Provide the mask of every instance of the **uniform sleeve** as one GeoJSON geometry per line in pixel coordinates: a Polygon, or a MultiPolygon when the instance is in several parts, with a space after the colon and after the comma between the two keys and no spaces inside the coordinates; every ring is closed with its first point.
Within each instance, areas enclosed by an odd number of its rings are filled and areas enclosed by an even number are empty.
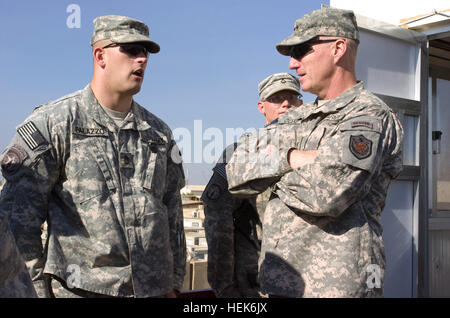
{"type": "Polygon", "coordinates": [[[286,173],[292,170],[288,162],[287,157],[289,150],[295,147],[296,138],[295,131],[285,129],[280,131],[278,125],[270,129],[260,129],[251,134],[244,135],[239,139],[237,147],[230,161],[226,167],[230,193],[245,197],[254,196],[265,191],[270,186],[276,182],[286,173]]]}
{"type": "Polygon", "coordinates": [[[355,117],[341,124],[335,134],[319,145],[317,159],[312,163],[284,175],[277,184],[277,196],[287,205],[308,214],[337,217],[351,205],[368,193],[375,177],[381,173],[386,162],[394,162],[396,167],[401,166],[401,146],[403,133],[400,123],[389,115],[377,119],[370,116],[355,117]]]}
{"type": "MultiPolygon", "coordinates": [[[[234,233],[234,227],[233,212],[242,200],[231,195],[228,190],[228,185],[226,179],[219,173],[215,170],[203,193],[201,198],[204,203],[205,219],[205,231],[208,247],[208,263],[207,272],[208,282],[218,297],[241,297],[235,278],[234,233]]],[[[224,163],[216,165],[217,170],[224,167],[224,163]]]]}
{"type": "Polygon", "coordinates": [[[37,297],[34,287],[23,259],[18,250],[6,216],[0,216],[0,294],[0,298],[33,298],[37,297]]]}
{"type": "Polygon", "coordinates": [[[45,262],[41,237],[41,226],[47,217],[48,203],[49,196],[59,175],[59,165],[56,159],[57,155],[53,146],[47,119],[43,116],[32,116],[25,123],[17,128],[17,133],[1,157],[1,168],[5,182],[0,197],[0,210],[9,215],[11,229],[15,237],[17,246],[27,265],[31,277],[35,284],[36,290],[40,296],[44,295],[42,290],[43,282],[43,267],[45,262]]]}
{"type": "Polygon", "coordinates": [[[183,220],[182,200],[180,190],[185,186],[185,179],[182,164],[181,154],[174,140],[171,140],[171,143],[167,165],[167,189],[163,199],[164,204],[167,205],[169,216],[170,239],[173,256],[174,278],[174,289],[180,290],[182,286],[186,270],[186,245],[183,220]]]}

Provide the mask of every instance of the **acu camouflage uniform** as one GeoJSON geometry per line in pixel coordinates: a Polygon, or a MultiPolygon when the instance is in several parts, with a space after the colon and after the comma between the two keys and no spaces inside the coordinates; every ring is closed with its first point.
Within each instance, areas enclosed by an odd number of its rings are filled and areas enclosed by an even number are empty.
{"type": "Polygon", "coordinates": [[[262,225],[263,213],[271,192],[269,189],[256,197],[244,199],[231,195],[228,190],[228,185],[225,172],[225,167],[237,144],[232,144],[225,149],[221,158],[213,169],[213,175],[205,189],[201,198],[205,205],[205,229],[208,246],[208,281],[218,297],[259,297],[259,285],[257,281],[258,269],[258,261],[260,253],[262,234],[262,225]]]}
{"type": "Polygon", "coordinates": [[[172,290],[181,288],[185,272],[185,259],[186,253],[180,190],[184,185],[184,176],[179,151],[168,126],[155,116],[134,102],[122,126],[118,127],[97,102],[90,87],[79,91],[36,109],[17,129],[17,133],[3,155],[2,170],[6,182],[0,195],[0,209],[11,215],[11,228],[14,233],[20,251],[25,259],[39,295],[48,295],[44,282],[45,274],[50,274],[69,286],[97,294],[128,297],[146,297],[162,295],[172,290]],[[48,237],[44,250],[41,241],[41,224],[46,220],[48,224],[48,237]]]}
{"type": "MultiPolygon", "coordinates": [[[[273,190],[269,188],[259,195],[245,199],[229,194],[225,168],[237,145],[236,143],[227,147],[224,151],[221,158],[213,169],[213,175],[203,193],[202,200],[205,204],[205,228],[208,245],[208,280],[218,297],[257,297],[262,296],[259,291],[259,284],[257,279],[258,271],[258,261],[260,254],[262,234],[262,221],[264,217],[264,211],[273,190]]],[[[267,77],[258,84],[258,94],[262,101],[280,91],[293,91],[301,97],[299,80],[289,73],[276,73],[267,77]]],[[[267,125],[276,124],[275,120],[267,125]]]]}
{"type": "Polygon", "coordinates": [[[0,213],[0,298],[33,298],[37,296],[30,277],[23,259],[15,243],[14,237],[9,226],[7,215],[0,213]]]}
{"type": "Polygon", "coordinates": [[[386,104],[363,88],[363,83],[359,83],[339,96],[319,106],[313,102],[289,111],[278,119],[278,123],[241,138],[239,144],[226,168],[230,193],[245,196],[254,195],[262,192],[275,183],[274,193],[265,210],[259,280],[262,293],[291,297],[357,297],[382,295],[382,288],[369,288],[368,280],[372,277],[374,268],[379,268],[381,283],[384,277],[385,257],[382,235],[381,216],[390,182],[402,169],[402,146],[403,130],[398,118],[386,104]],[[290,148],[318,151],[316,161],[293,171],[286,160],[290,148]],[[279,146],[277,152],[266,154],[267,144],[279,146]]]}

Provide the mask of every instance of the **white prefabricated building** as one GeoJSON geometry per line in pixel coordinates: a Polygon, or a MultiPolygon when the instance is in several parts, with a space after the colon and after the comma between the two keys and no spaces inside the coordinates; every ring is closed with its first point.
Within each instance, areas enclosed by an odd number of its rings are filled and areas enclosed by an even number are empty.
{"type": "Polygon", "coordinates": [[[400,115],[405,131],[403,154],[404,171],[391,185],[382,219],[387,266],[384,280],[385,297],[450,297],[450,9],[450,4],[443,1],[390,1],[330,0],[330,6],[355,11],[360,32],[360,41],[356,68],[358,80],[364,81],[367,89],[380,97],[400,115]]]}

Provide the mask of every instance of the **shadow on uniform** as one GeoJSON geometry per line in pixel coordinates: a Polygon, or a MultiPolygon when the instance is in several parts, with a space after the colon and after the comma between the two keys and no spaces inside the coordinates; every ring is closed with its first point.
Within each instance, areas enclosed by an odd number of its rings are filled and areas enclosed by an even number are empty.
{"type": "Polygon", "coordinates": [[[23,259],[15,243],[15,240],[9,226],[7,215],[3,215],[0,210],[0,245],[1,243],[0,252],[0,298],[33,298],[37,296],[23,259]]]}
{"type": "Polygon", "coordinates": [[[350,208],[339,215],[339,218],[328,216],[316,217],[318,216],[311,216],[304,213],[299,212],[291,207],[291,211],[296,214],[296,216],[300,218],[305,222],[311,225],[318,227],[322,231],[335,236],[340,236],[355,228],[361,228],[369,223],[374,230],[377,235],[381,235],[382,229],[377,227],[378,222],[372,222],[370,215],[366,215],[361,213],[355,209],[350,208]]]}
{"type": "MultiPolygon", "coordinates": [[[[304,293],[305,287],[305,283],[300,273],[292,266],[284,260],[274,253],[269,252],[264,255],[264,258],[261,264],[260,275],[263,275],[267,277],[267,281],[276,281],[277,283],[271,285],[278,286],[283,285],[282,289],[275,290],[274,293],[270,294],[269,297],[285,297],[286,292],[297,297],[302,297],[304,293]],[[265,268],[270,269],[268,273],[264,271],[265,268]]],[[[264,286],[261,286],[263,292],[264,290],[264,286]]]]}
{"type": "MultiPolygon", "coordinates": [[[[55,222],[50,221],[48,225],[49,231],[53,237],[66,236],[80,236],[84,237],[89,238],[90,236],[83,223],[77,211],[62,208],[64,207],[71,206],[76,206],[70,194],[68,194],[62,199],[54,195],[50,196],[49,205],[54,213],[58,213],[60,217],[60,221],[55,222]],[[68,228],[67,224],[71,224],[68,228]],[[65,204],[62,203],[63,200],[65,204]]],[[[52,220],[49,217],[48,220],[52,220]]]]}

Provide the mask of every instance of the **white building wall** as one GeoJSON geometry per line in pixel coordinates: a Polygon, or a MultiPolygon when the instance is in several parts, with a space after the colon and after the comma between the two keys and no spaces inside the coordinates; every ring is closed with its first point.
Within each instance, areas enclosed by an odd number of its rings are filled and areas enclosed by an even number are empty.
{"type": "Polygon", "coordinates": [[[384,22],[396,25],[400,25],[400,19],[413,17],[424,14],[431,13],[433,9],[439,10],[449,9],[450,5],[448,0],[382,0],[372,1],[350,0],[330,0],[330,6],[352,10],[361,15],[384,22]]]}

